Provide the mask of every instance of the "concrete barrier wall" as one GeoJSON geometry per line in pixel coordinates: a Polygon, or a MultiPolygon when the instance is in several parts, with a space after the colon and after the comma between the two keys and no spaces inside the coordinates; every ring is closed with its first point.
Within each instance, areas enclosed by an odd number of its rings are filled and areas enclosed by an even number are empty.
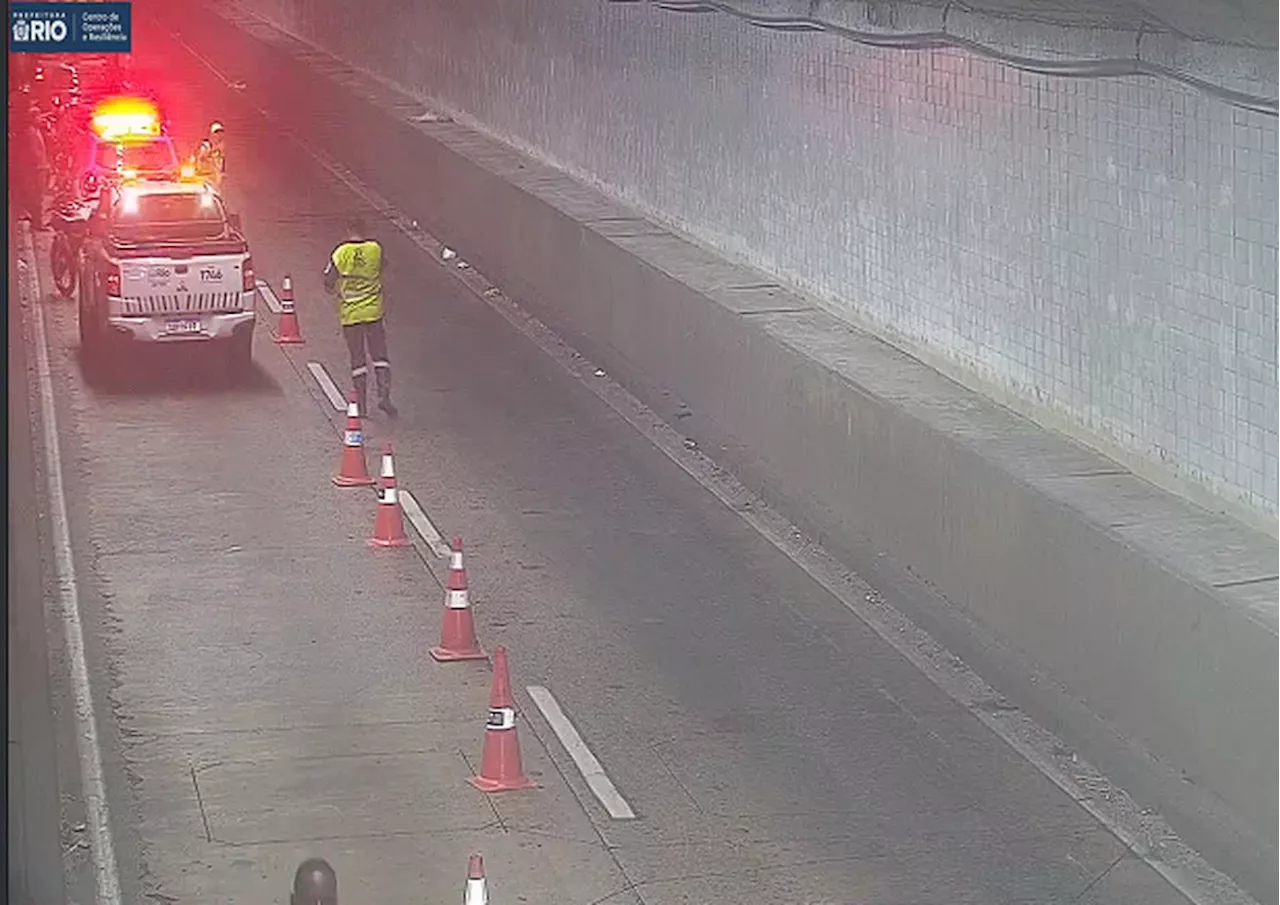
{"type": "MultiPolygon", "coordinates": [[[[1158,78],[1064,79],[1031,74],[955,50],[903,51],[867,47],[825,34],[773,32],[721,15],[676,15],[645,4],[576,0],[498,0],[485,4],[257,0],[254,8],[339,56],[475,117],[500,137],[608,190],[650,214],[820,297],[837,316],[870,324],[890,338],[1003,392],[1044,423],[1101,441],[1130,465],[1178,474],[1273,522],[1277,512],[1277,120],[1158,78]]],[[[1053,27],[954,13],[947,27],[999,49],[1057,60],[1131,56],[1137,30],[1053,27]]],[[[1147,35],[1141,46],[1158,61],[1230,87],[1275,93],[1275,55],[1147,35]]],[[[942,8],[846,3],[819,3],[818,11],[848,27],[917,31],[941,27],[942,8]]],[[[774,14],[811,9],[810,4],[754,3],[751,8],[774,14]]]]}

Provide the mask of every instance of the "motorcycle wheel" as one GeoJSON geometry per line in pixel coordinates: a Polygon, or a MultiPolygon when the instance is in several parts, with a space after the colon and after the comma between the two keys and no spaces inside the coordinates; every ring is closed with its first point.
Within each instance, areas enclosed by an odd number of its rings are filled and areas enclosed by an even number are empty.
{"type": "Polygon", "coordinates": [[[70,299],[76,287],[76,263],[69,239],[61,234],[56,234],[53,240],[50,253],[50,263],[56,289],[61,297],[65,299],[70,299]]]}

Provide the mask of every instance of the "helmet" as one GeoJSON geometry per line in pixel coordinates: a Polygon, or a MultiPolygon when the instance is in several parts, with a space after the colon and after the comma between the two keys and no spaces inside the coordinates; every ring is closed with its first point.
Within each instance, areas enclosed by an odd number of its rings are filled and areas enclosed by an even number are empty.
{"type": "Polygon", "coordinates": [[[210,125],[209,130],[211,136],[216,135],[222,132],[224,128],[220,122],[215,121],[210,125]]]}

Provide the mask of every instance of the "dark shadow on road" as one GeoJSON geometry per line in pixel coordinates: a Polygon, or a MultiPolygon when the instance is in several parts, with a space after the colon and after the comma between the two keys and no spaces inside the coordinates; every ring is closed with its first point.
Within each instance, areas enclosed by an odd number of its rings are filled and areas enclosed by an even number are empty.
{"type": "Polygon", "coordinates": [[[77,345],[73,353],[86,383],[95,393],[105,396],[168,398],[219,395],[242,395],[246,397],[284,394],[281,386],[255,361],[242,373],[228,374],[219,350],[212,348],[179,347],[144,349],[123,353],[113,350],[109,359],[97,368],[86,367],[83,348],[77,345]]]}

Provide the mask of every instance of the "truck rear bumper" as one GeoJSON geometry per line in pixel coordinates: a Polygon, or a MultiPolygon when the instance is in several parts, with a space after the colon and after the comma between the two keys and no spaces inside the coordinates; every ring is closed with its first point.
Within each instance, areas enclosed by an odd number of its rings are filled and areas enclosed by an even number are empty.
{"type": "Polygon", "coordinates": [[[253,330],[256,320],[256,313],[251,310],[237,313],[202,314],[138,317],[111,316],[107,320],[109,330],[120,338],[151,344],[162,344],[218,341],[229,340],[239,333],[253,330]]]}

